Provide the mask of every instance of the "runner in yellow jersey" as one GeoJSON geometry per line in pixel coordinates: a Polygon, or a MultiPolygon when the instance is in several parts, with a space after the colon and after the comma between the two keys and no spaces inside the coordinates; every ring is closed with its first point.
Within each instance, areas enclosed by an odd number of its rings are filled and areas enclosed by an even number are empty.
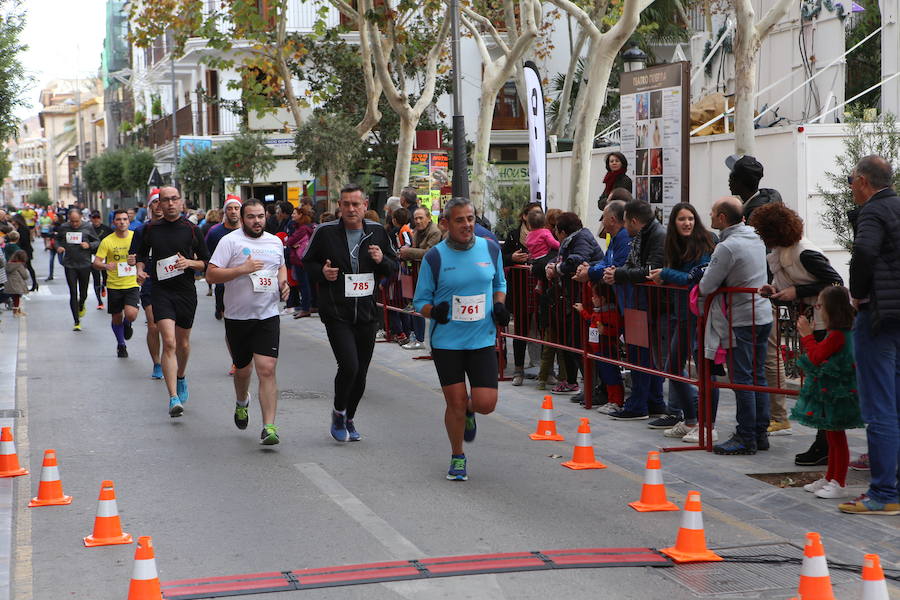
{"type": "Polygon", "coordinates": [[[107,286],[108,293],[107,300],[108,312],[111,316],[111,326],[117,341],[117,357],[124,358],[128,356],[125,341],[132,337],[132,323],[138,316],[139,288],[136,277],[135,255],[129,253],[134,232],[129,230],[130,221],[127,211],[120,209],[115,211],[113,221],[115,229],[114,233],[103,238],[95,254],[94,267],[108,271],[107,286]]]}

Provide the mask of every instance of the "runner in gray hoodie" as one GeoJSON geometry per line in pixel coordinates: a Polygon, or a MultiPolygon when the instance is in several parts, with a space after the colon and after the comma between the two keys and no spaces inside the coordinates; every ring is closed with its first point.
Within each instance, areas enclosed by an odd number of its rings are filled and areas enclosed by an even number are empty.
{"type": "MultiPolygon", "coordinates": [[[[731,326],[730,334],[726,331],[721,342],[721,346],[728,349],[728,363],[732,383],[746,385],[767,386],[764,367],[769,333],[772,326],[773,314],[770,301],[755,293],[767,280],[765,245],[753,229],[743,223],[743,207],[739,198],[731,196],[715,201],[711,213],[711,226],[720,231],[720,241],[713,252],[710,263],[699,284],[700,293],[705,297],[721,287],[752,288],[754,293],[736,293],[727,295],[725,304],[731,326]]],[[[742,390],[735,390],[737,414],[737,431],[730,439],[713,447],[716,454],[754,454],[759,450],[768,450],[769,402],[768,393],[742,390]]],[[[711,320],[721,315],[717,307],[709,311],[711,320]]]]}
{"type": "Polygon", "coordinates": [[[73,331],[81,331],[80,318],[85,312],[85,305],[92,267],[92,255],[98,247],[100,242],[93,226],[88,222],[84,221],[80,210],[72,207],[68,212],[68,221],[57,228],[57,253],[63,254],[62,261],[64,267],[70,298],[70,307],[74,321],[73,331]]]}

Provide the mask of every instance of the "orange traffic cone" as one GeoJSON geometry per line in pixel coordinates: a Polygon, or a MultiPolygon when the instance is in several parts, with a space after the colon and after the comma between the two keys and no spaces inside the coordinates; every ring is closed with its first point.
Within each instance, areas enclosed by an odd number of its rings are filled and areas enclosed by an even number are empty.
{"type": "Polygon", "coordinates": [[[159,600],[163,598],[157,571],[151,536],[141,536],[138,540],[132,577],[130,583],[127,600],[159,600]]]}
{"type": "Polygon", "coordinates": [[[66,505],[72,503],[72,496],[64,496],[58,468],[55,450],[49,449],[45,451],[44,456],[39,486],[38,495],[29,502],[28,507],[34,507],[56,505],[66,505]]]}
{"type": "Polygon", "coordinates": [[[801,567],[800,578],[798,593],[799,599],[795,598],[791,600],[836,600],[832,588],[825,554],[819,533],[809,532],[804,550],[804,556],[801,567]]]}
{"type": "Polygon", "coordinates": [[[533,440],[542,440],[563,441],[565,438],[557,433],[556,424],[553,415],[553,409],[552,396],[546,394],[541,409],[541,416],[538,422],[536,431],[528,436],[533,440]]]}
{"type": "Polygon", "coordinates": [[[20,466],[17,455],[12,432],[10,427],[2,427],[2,434],[0,434],[0,477],[14,477],[28,474],[29,472],[20,466]]]}
{"type": "Polygon", "coordinates": [[[889,595],[883,571],[880,564],[879,554],[865,554],[862,573],[863,589],[861,600],[889,600],[889,595]]]}
{"type": "Polygon", "coordinates": [[[689,491],[685,503],[681,526],[677,536],[675,546],[659,550],[664,554],[668,555],[677,563],[723,561],[721,557],[707,549],[703,524],[701,496],[699,491],[689,491]]]}
{"type": "Polygon", "coordinates": [[[649,451],[646,466],[644,483],[642,487],[641,497],[639,501],[628,503],[632,508],[640,512],[667,511],[675,511],[679,510],[675,504],[667,500],[666,491],[661,472],[661,464],[659,451],[649,451]]]}
{"type": "Polygon", "coordinates": [[[591,439],[591,432],[588,418],[581,418],[574,450],[573,460],[561,463],[562,465],[571,469],[579,470],[586,469],[603,469],[607,466],[595,460],[594,450],[591,439]]]}
{"type": "Polygon", "coordinates": [[[89,536],[84,538],[84,544],[88,547],[121,544],[129,544],[133,542],[132,536],[122,532],[117,506],[113,481],[102,481],[93,533],[89,536]]]}

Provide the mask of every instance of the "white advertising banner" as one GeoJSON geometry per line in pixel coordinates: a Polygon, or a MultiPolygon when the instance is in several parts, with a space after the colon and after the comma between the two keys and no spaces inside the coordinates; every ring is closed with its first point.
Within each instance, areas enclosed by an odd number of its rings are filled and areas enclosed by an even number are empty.
{"type": "Polygon", "coordinates": [[[528,101],[527,112],[527,124],[529,132],[529,173],[531,192],[531,202],[538,202],[546,211],[546,135],[545,108],[540,76],[536,64],[530,61],[526,61],[524,71],[524,75],[528,101]]]}

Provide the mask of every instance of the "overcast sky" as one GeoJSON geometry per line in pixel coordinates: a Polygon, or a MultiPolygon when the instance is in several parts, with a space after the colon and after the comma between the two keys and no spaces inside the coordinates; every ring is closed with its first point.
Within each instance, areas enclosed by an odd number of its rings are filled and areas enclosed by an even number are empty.
{"type": "Polygon", "coordinates": [[[37,113],[41,109],[38,100],[41,89],[51,80],[61,78],[83,78],[96,75],[100,67],[101,55],[105,34],[105,12],[106,0],[29,0],[23,4],[27,11],[27,22],[22,41],[30,48],[21,57],[26,70],[34,79],[32,87],[24,96],[30,107],[19,110],[17,114],[23,119],[37,113]]]}

